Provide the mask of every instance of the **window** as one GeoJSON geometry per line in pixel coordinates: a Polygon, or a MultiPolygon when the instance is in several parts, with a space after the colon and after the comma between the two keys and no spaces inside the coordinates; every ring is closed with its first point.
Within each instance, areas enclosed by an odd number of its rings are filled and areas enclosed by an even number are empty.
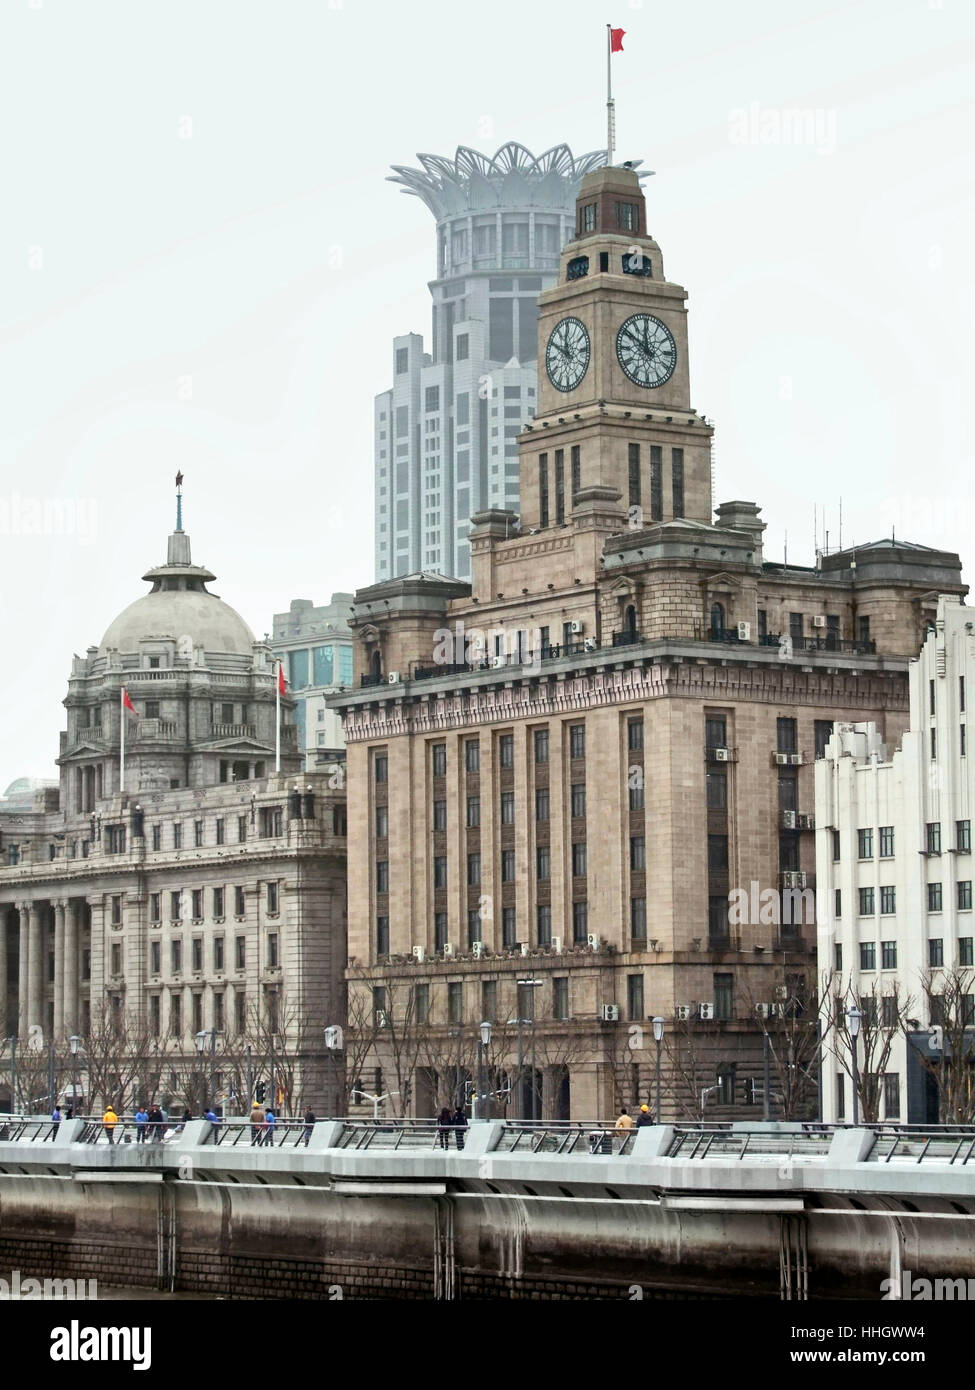
{"type": "Polygon", "coordinates": [[[234,915],[242,918],[245,914],[245,894],[243,886],[237,885],[234,889],[234,915]]]}
{"type": "Polygon", "coordinates": [[[728,836],[721,834],[708,834],[707,839],[708,869],[712,871],[725,871],[728,867],[728,836]]]}
{"type": "Polygon", "coordinates": [[[900,1078],[898,1072],[883,1073],[884,1112],[886,1120],[895,1120],[900,1118],[900,1078]]]}
{"type": "Polygon", "coordinates": [[[464,743],[465,761],[465,769],[467,773],[479,773],[480,768],[479,759],[479,740],[469,740],[464,743]]]}
{"type": "Polygon", "coordinates": [[[586,815],[586,788],[585,783],[576,783],[571,786],[570,798],[571,802],[571,815],[573,819],[584,819],[586,815]]]}
{"type": "Polygon", "coordinates": [[[514,824],[515,818],[515,797],[513,791],[503,791],[500,797],[500,818],[501,824],[514,824]]]}
{"type": "Polygon", "coordinates": [[[944,963],[943,943],[943,939],[937,938],[930,938],[928,944],[928,965],[933,968],[942,967],[944,963]]]}
{"type": "Polygon", "coordinates": [[[467,916],[467,943],[468,949],[473,948],[474,944],[481,940],[481,920],[478,908],[468,909],[467,916]]]}
{"type": "Polygon", "coordinates": [[[535,793],[536,821],[545,822],[549,821],[550,811],[549,791],[548,788],[538,788],[535,793]]]}
{"type": "Polygon", "coordinates": [[[447,887],[447,861],[446,856],[435,856],[433,861],[434,877],[434,889],[443,889],[447,887]]]}
{"type": "Polygon", "coordinates": [[[179,992],[172,992],[170,998],[170,1034],[175,1037],[180,1037],[182,1033],[182,1000],[179,992]]]}
{"type": "Polygon", "coordinates": [[[858,891],[859,901],[859,915],[872,915],[875,911],[875,891],[873,887],[860,887],[858,891]]]}
{"type": "Polygon", "coordinates": [[[872,942],[861,942],[859,947],[860,961],[860,971],[872,971],[876,969],[876,945],[872,942]]]}
{"type": "Polygon", "coordinates": [[[841,943],[836,943],[834,947],[834,966],[837,972],[841,972],[843,967],[843,951],[841,943]]]}
{"type": "Polygon", "coordinates": [[[176,975],[181,972],[182,962],[182,942],[178,939],[173,939],[170,943],[170,966],[172,975],[176,975]]]}
{"type": "Polygon", "coordinates": [[[959,737],[960,741],[959,746],[959,750],[960,756],[964,757],[967,756],[966,735],[966,725],[962,723],[959,727],[959,737]]]}
{"type": "Polygon", "coordinates": [[[492,1022],[496,1021],[498,1016],[497,1003],[497,981],[491,980],[482,982],[481,991],[481,1019],[492,1022]]]}
{"type": "Polygon", "coordinates": [[[435,777],[441,777],[446,775],[446,765],[447,761],[446,752],[446,744],[441,743],[432,745],[432,775],[435,777]]]}
{"type": "Polygon", "coordinates": [[[839,862],[841,857],[841,839],[839,830],[831,830],[832,844],[832,858],[833,862],[839,862]]]}
{"type": "Polygon", "coordinates": [[[548,472],[548,455],[542,452],[539,456],[539,494],[540,516],[540,526],[546,528],[549,524],[549,495],[548,472]]]}
{"type": "Polygon", "coordinates": [[[246,938],[242,935],[235,936],[235,969],[240,970],[244,970],[246,966],[246,938]]]}
{"type": "Polygon", "coordinates": [[[174,823],[172,828],[173,830],[173,849],[180,849],[182,840],[182,826],[178,823],[174,823]]]}
{"type": "Polygon", "coordinates": [[[238,817],[237,826],[237,835],[239,844],[247,841],[247,817],[242,815],[238,817]]]}
{"type": "Polygon", "coordinates": [[[549,733],[547,728],[534,730],[534,760],[536,764],[546,764],[549,760],[549,733]]]}
{"type": "Polygon", "coordinates": [[[278,932],[269,932],[267,936],[267,964],[269,968],[277,968],[279,963],[278,948],[278,932]]]}
{"type": "Polygon", "coordinates": [[[725,718],[720,716],[710,716],[705,719],[705,745],[707,749],[722,748],[727,746],[727,722],[725,718]]]}
{"type": "Polygon", "coordinates": [[[641,502],[640,455],[640,446],[636,443],[630,443],[628,447],[628,502],[630,507],[639,506],[641,502]]]}
{"type": "Polygon", "coordinates": [[[975,962],[975,954],[973,954],[973,937],[961,937],[958,942],[959,950],[959,966],[972,966],[975,962]]]}
{"type": "Polygon", "coordinates": [[[662,521],[662,447],[658,445],[650,445],[650,501],[651,521],[662,521]]]}
{"type": "Polygon", "coordinates": [[[204,842],[204,825],[202,820],[196,820],[194,823],[194,847],[202,847],[204,842]]]}
{"type": "Polygon", "coordinates": [[[386,894],[389,890],[388,860],[376,860],[376,890],[377,894],[386,894]]]}
{"type": "Polygon", "coordinates": [[[191,967],[194,972],[200,972],[203,968],[203,942],[201,937],[193,937],[191,944],[191,967]]]}
{"type": "Polygon", "coordinates": [[[573,941],[577,944],[585,943],[588,938],[588,905],[586,901],[573,902],[572,908],[573,922],[573,941]]]}
{"type": "Polygon", "coordinates": [[[468,828],[476,828],[480,826],[480,796],[468,796],[466,806],[466,824],[468,828]]]}
{"type": "Polygon", "coordinates": [[[516,943],[516,909],[510,906],[502,907],[502,945],[506,948],[512,948],[516,943]]]}
{"type": "Polygon", "coordinates": [[[553,1019],[566,1022],[569,1018],[569,982],[568,977],[553,977],[553,1019]]]}
{"type": "Polygon", "coordinates": [[[110,899],[110,918],[112,926],[120,926],[122,922],[122,917],[121,896],[117,895],[113,895],[110,899]]]}
{"type": "Polygon", "coordinates": [[[113,943],[111,947],[110,959],[111,963],[110,967],[112,976],[118,976],[122,974],[122,948],[121,943],[113,943]]]}
{"type": "Polygon", "coordinates": [[[429,1020],[429,985],[425,983],[420,983],[413,986],[413,995],[415,1019],[418,1025],[425,1025],[429,1020]]]}
{"type": "Polygon", "coordinates": [[[727,808],[727,778],[725,774],[720,772],[707,772],[706,777],[706,802],[708,809],[722,810],[727,808]]]}
{"type": "Polygon", "coordinates": [[[151,833],[151,842],[153,851],[160,851],[162,847],[162,825],[157,823],[152,826],[151,833]]]}
{"type": "Polygon", "coordinates": [[[587,872],[587,847],[586,842],[576,842],[572,844],[572,873],[574,877],[585,877],[587,872]]]}
{"type": "Polygon", "coordinates": [[[896,941],[881,941],[881,968],[887,970],[897,969],[897,945],[896,941]]]}
{"type": "Polygon", "coordinates": [[[642,719],[632,719],[627,722],[627,745],[629,751],[639,751],[644,749],[644,723],[642,719]]]}
{"type": "Polygon", "coordinates": [[[895,904],[895,887],[891,885],[883,886],[880,887],[880,913],[886,915],[892,914],[896,911],[895,904]]]}
{"type": "Polygon", "coordinates": [[[926,849],[928,854],[940,854],[941,850],[941,831],[940,822],[926,824],[926,849]]]}
{"type": "Polygon", "coordinates": [[[581,759],[585,757],[585,724],[574,724],[570,726],[570,757],[573,759],[581,759]]]}
{"type": "Polygon", "coordinates": [[[683,517],[685,513],[684,480],[684,465],[683,448],[672,448],[672,490],[673,514],[675,518],[683,517]]]}
{"type": "Polygon", "coordinates": [[[964,712],[966,707],[965,702],[965,676],[959,676],[959,708],[960,712],[964,712]]]}
{"type": "Polygon", "coordinates": [[[388,756],[385,754],[376,754],[374,760],[374,779],[377,784],[385,784],[388,780],[388,756]]]}
{"type": "Polygon", "coordinates": [[[265,807],[260,809],[260,837],[280,837],[283,833],[283,816],[281,807],[265,807]]]}
{"type": "Polygon", "coordinates": [[[932,727],[929,732],[930,734],[930,759],[935,760],[937,756],[937,732],[936,728],[932,727]]]}
{"type": "Polygon", "coordinates": [[[161,893],[155,892],[149,894],[149,918],[150,922],[156,924],[161,921],[161,893]]]}
{"type": "Polygon", "coordinates": [[[197,889],[192,891],[192,919],[197,920],[202,919],[204,914],[203,889],[197,889]]]}
{"type": "Polygon", "coordinates": [[[547,846],[538,846],[536,852],[537,879],[542,880],[549,880],[551,875],[550,870],[550,848],[547,846]]]}
{"type": "Polygon", "coordinates": [[[469,886],[478,885],[481,880],[481,857],[479,853],[472,853],[467,855],[467,882],[469,886]]]}
{"type": "Polygon", "coordinates": [[[222,887],[212,889],[212,914],[214,918],[224,918],[225,892],[222,887]]]}
{"type": "Polygon", "coordinates": [[[170,893],[170,915],[173,922],[181,920],[181,892],[177,890],[170,893]]]}
{"type": "Polygon", "coordinates": [[[220,935],[215,937],[212,944],[213,958],[213,970],[221,972],[224,970],[224,937],[220,935]]]}
{"type": "Polygon", "coordinates": [[[787,717],[779,717],[777,721],[777,751],[784,753],[795,753],[797,749],[797,722],[795,718],[787,717]]]}
{"type": "Polygon", "coordinates": [[[884,1028],[896,1028],[899,1023],[899,1013],[897,995],[883,995],[881,1001],[881,1023],[884,1028]]]}
{"type": "Polygon", "coordinates": [[[563,449],[556,449],[554,455],[555,483],[555,501],[556,523],[560,524],[564,523],[565,517],[564,457],[563,449]]]}
{"type": "Polygon", "coordinates": [[[725,895],[715,894],[708,897],[708,929],[709,943],[718,946],[727,946],[729,939],[729,921],[728,900],[725,895]]]}
{"type": "Polygon", "coordinates": [[[730,973],[715,973],[713,977],[713,994],[714,1014],[715,1020],[731,1020],[734,1016],[734,993],[733,984],[734,976],[730,973]]]}
{"type": "Polygon", "coordinates": [[[514,850],[502,850],[501,855],[501,883],[514,882],[515,878],[515,854],[514,850]]]}
{"type": "Polygon", "coordinates": [[[512,734],[500,735],[498,742],[499,756],[499,765],[503,768],[512,768],[514,765],[514,738],[512,734]]]}
{"type": "Polygon", "coordinates": [[[631,871],[643,871],[646,867],[645,844],[645,836],[639,835],[630,837],[630,865],[631,871]]]}
{"type": "Polygon", "coordinates": [[[278,912],[279,895],[277,882],[267,882],[266,889],[266,904],[267,912],[272,914],[278,912]]]}
{"type": "Polygon", "coordinates": [[[956,850],[960,853],[969,853],[971,850],[971,823],[969,819],[956,822],[956,850]]]}
{"type": "Polygon", "coordinates": [[[447,803],[445,799],[436,799],[433,803],[432,829],[436,833],[441,832],[445,832],[447,828],[447,803]]]}
{"type": "MultiPolygon", "coordinates": [[[[124,825],[115,825],[106,827],[106,852],[110,854],[117,854],[124,853],[126,845],[126,831],[124,825]]],[[[53,845],[52,847],[52,858],[53,856],[53,845]]]]}
{"type": "Polygon", "coordinates": [[[218,818],[215,823],[216,845],[223,845],[225,842],[225,820],[222,818],[218,818]]]}
{"type": "MultiPolygon", "coordinates": [[[[388,806],[384,805],[380,805],[375,808],[376,826],[376,834],[377,838],[384,838],[388,837],[388,806]]],[[[436,808],[438,803],[435,802],[434,807],[436,814],[436,808]]],[[[445,805],[445,803],[438,804],[445,805]]]]}
{"type": "Polygon", "coordinates": [[[646,941],[647,932],[646,897],[632,897],[630,904],[630,924],[631,938],[635,941],[646,941]]]}
{"type": "Polygon", "coordinates": [[[873,842],[873,829],[861,829],[857,831],[858,837],[858,858],[862,860],[865,859],[871,859],[874,857],[873,842]]]}
{"type": "Polygon", "coordinates": [[[376,952],[378,956],[385,956],[389,954],[390,943],[389,938],[389,915],[381,914],[376,916],[376,952]]]}
{"type": "Polygon", "coordinates": [[[845,1079],[844,1073],[840,1072],[836,1074],[836,1111],[838,1120],[845,1120],[845,1079]]]}
{"type": "Polygon", "coordinates": [[[627,1017],[631,1020],[641,1020],[645,1017],[644,1002],[644,978],[642,974],[627,975],[627,1017]]]}
{"type": "Polygon", "coordinates": [[[447,987],[448,1005],[448,1022],[455,1024],[462,1022],[463,1016],[463,982],[449,982],[447,987]]]}
{"type": "Polygon", "coordinates": [[[935,682],[932,678],[929,682],[929,712],[932,717],[935,713],[936,706],[935,689],[935,682]]]}
{"type": "Polygon", "coordinates": [[[409,368],[409,352],[407,348],[398,348],[395,353],[395,374],[400,375],[406,373],[409,368]]]}
{"type": "Polygon", "coordinates": [[[644,809],[645,805],[645,792],[642,775],[637,778],[632,778],[628,787],[628,803],[630,811],[638,811],[644,809]]]}
{"type": "Polygon", "coordinates": [[[889,858],[894,856],[894,828],[891,826],[882,826],[879,830],[879,857],[884,858],[889,858]]]}
{"type": "Polygon", "coordinates": [[[437,912],[434,916],[434,944],[435,948],[438,952],[442,950],[448,939],[447,934],[447,914],[444,912],[437,912]]]}
{"type": "Polygon", "coordinates": [[[957,907],[961,910],[969,910],[972,906],[972,886],[971,881],[959,881],[957,884],[957,907]]]}
{"type": "Polygon", "coordinates": [[[818,759],[825,756],[826,748],[833,731],[833,721],[814,720],[814,734],[815,756],[818,759]]]}
{"type": "Polygon", "coordinates": [[[834,890],[834,915],[836,918],[840,918],[842,914],[842,890],[838,888],[834,890]]]}

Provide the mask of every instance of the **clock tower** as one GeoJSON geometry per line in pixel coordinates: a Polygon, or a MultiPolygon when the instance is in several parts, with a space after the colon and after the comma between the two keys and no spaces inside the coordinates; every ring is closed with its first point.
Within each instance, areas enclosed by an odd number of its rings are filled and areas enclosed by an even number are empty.
{"type": "Polygon", "coordinates": [[[647,232],[645,200],[636,171],[627,167],[598,168],[583,179],[576,204],[575,238],[562,249],[558,284],[539,295],[539,377],[537,418],[522,438],[521,489],[522,527],[541,528],[569,523],[576,495],[592,487],[618,490],[632,528],[680,518],[711,524],[710,426],[691,408],[687,342],[686,290],[665,278],[660,248],[647,232]]]}

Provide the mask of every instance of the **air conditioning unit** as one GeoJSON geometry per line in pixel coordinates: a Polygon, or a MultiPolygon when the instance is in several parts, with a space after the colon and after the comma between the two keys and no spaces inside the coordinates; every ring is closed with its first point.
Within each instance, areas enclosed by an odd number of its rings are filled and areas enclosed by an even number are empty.
{"type": "Polygon", "coordinates": [[[619,1021],[620,1015],[620,1007],[616,1004],[604,1004],[601,1009],[601,1019],[605,1022],[612,1022],[619,1021]]]}
{"type": "Polygon", "coordinates": [[[525,957],[529,955],[530,951],[530,944],[526,942],[520,944],[520,951],[522,956],[525,957]]]}
{"type": "Polygon", "coordinates": [[[491,665],[492,669],[502,669],[506,664],[506,658],[502,655],[495,655],[491,660],[491,665]]]}
{"type": "Polygon", "coordinates": [[[798,752],[785,754],[788,765],[793,765],[797,766],[802,764],[802,754],[798,752]]]}
{"type": "Polygon", "coordinates": [[[769,1015],[771,1005],[759,1002],[754,1006],[759,1017],[766,1019],[769,1015]]]}
{"type": "Polygon", "coordinates": [[[785,1004],[777,1002],[768,1004],[770,1016],[782,1018],[785,1012],[785,1004]]]}
{"type": "Polygon", "coordinates": [[[454,957],[455,953],[454,945],[449,941],[444,943],[442,950],[444,959],[450,959],[454,957]]]}
{"type": "Polygon", "coordinates": [[[704,1001],[699,1003],[698,1007],[699,1011],[699,1017],[703,1020],[712,1020],[714,1016],[714,1006],[712,1001],[704,1001]]]}
{"type": "Polygon", "coordinates": [[[554,954],[562,954],[563,948],[563,938],[559,936],[551,938],[551,948],[554,954]]]}
{"type": "Polygon", "coordinates": [[[724,762],[729,761],[729,752],[728,748],[718,747],[712,750],[715,761],[724,762]]]}
{"type": "Polygon", "coordinates": [[[583,621],[579,620],[572,620],[569,624],[569,631],[573,634],[582,634],[584,631],[585,625],[583,621]]]}
{"type": "Polygon", "coordinates": [[[395,671],[390,671],[387,676],[387,683],[391,685],[396,684],[401,682],[401,677],[399,672],[395,671]]]}
{"type": "Polygon", "coordinates": [[[425,959],[425,947],[422,945],[413,945],[412,952],[413,959],[419,963],[423,963],[425,959]]]}
{"type": "Polygon", "coordinates": [[[775,987],[775,996],[777,1000],[785,1001],[788,997],[788,991],[786,986],[782,985],[775,987]]]}
{"type": "Polygon", "coordinates": [[[774,753],[773,755],[774,761],[776,765],[786,765],[789,763],[790,755],[785,753],[774,753]]]}
{"type": "Polygon", "coordinates": [[[584,650],[587,652],[595,651],[597,647],[596,637],[585,637],[584,644],[584,650]]]}
{"type": "Polygon", "coordinates": [[[814,628],[825,628],[827,625],[827,619],[825,615],[815,615],[812,620],[812,624],[814,628]]]}
{"type": "Polygon", "coordinates": [[[806,887],[807,881],[807,875],[805,871],[796,872],[795,879],[796,877],[796,886],[801,889],[806,887]]]}
{"type": "Polygon", "coordinates": [[[799,814],[798,821],[799,828],[812,830],[815,829],[815,817],[810,814],[799,814]]]}
{"type": "Polygon", "coordinates": [[[475,959],[479,959],[483,957],[485,950],[483,941],[474,941],[472,944],[472,954],[475,959]]]}
{"type": "Polygon", "coordinates": [[[675,1007],[675,1017],[679,1020],[688,1020],[690,1017],[690,1006],[686,1004],[677,1004],[675,1007]]]}
{"type": "Polygon", "coordinates": [[[746,642],[750,640],[751,626],[749,622],[739,622],[737,626],[737,633],[739,641],[746,642]]]}
{"type": "Polygon", "coordinates": [[[595,934],[589,934],[587,937],[587,944],[589,948],[594,951],[598,951],[601,946],[601,940],[599,936],[595,934]]]}
{"type": "Polygon", "coordinates": [[[788,828],[795,829],[797,824],[797,814],[792,811],[783,811],[781,814],[781,821],[783,828],[788,828]]]}

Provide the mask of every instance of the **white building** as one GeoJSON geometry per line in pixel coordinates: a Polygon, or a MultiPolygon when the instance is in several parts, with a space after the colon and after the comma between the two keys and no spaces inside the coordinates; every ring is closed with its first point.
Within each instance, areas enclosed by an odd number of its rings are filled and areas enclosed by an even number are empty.
{"type": "Polygon", "coordinates": [[[519,510],[518,434],[535,413],[537,383],[536,348],[539,292],[556,284],[561,247],[574,234],[574,201],[583,174],[606,163],[604,149],[576,158],[565,144],[537,157],[512,141],[491,157],[461,146],[453,159],[419,154],[420,170],[396,166],[394,180],[425,203],[437,219],[437,273],[429,285],[433,301],[431,353],[425,351],[422,335],[411,333],[393,339],[393,386],[375,398],[375,557],[377,582],[425,570],[465,579],[470,576],[469,517],[484,508],[519,510]]]}
{"type": "MultiPolygon", "coordinates": [[[[874,724],[839,724],[816,771],[818,968],[821,983],[830,976],[829,995],[859,996],[862,1010],[876,997],[879,1030],[887,1026],[890,1045],[880,1083],[880,1119],[922,1123],[937,1120],[938,1093],[920,1057],[939,1055],[929,1029],[944,1022],[930,996],[953,988],[951,972],[960,970],[966,1022],[973,1022],[975,972],[971,973],[975,927],[971,833],[975,785],[972,761],[967,755],[966,704],[975,686],[975,613],[953,597],[940,597],[936,622],[910,672],[910,727],[899,751],[887,751],[874,724]]],[[[827,1032],[823,1050],[823,1117],[828,1121],[852,1119],[851,1077],[834,1050],[849,1050],[848,1040],[827,1032]]],[[[859,1066],[864,1067],[864,1037],[860,1038],[859,1066]]]]}

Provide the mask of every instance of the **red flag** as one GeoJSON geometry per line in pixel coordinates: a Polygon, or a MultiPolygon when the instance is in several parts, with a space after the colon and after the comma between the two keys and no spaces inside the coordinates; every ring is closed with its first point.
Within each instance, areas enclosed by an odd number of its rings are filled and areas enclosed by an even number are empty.
{"type": "Polygon", "coordinates": [[[283,672],[283,665],[279,662],[278,681],[278,691],[281,696],[285,695],[286,691],[285,686],[286,684],[283,672]]]}
{"type": "Polygon", "coordinates": [[[122,687],[122,704],[124,708],[137,715],[139,713],[135,708],[130,699],[127,691],[125,687],[122,687]]]}
{"type": "Polygon", "coordinates": [[[611,38],[611,53],[624,52],[622,40],[626,31],[622,29],[611,28],[610,32],[611,38]]]}

